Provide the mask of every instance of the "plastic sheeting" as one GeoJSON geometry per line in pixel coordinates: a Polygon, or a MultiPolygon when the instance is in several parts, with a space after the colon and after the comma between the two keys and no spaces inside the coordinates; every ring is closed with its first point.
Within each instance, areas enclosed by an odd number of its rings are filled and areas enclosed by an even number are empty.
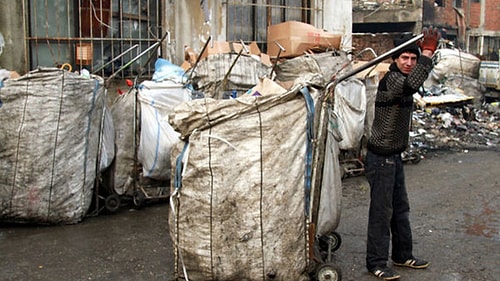
{"type": "MultiPolygon", "coordinates": [[[[170,123],[186,142],[176,145],[172,154],[172,164],[182,155],[183,165],[177,165],[172,198],[173,211],[169,213],[169,227],[176,251],[176,274],[194,280],[267,280],[269,276],[274,276],[273,280],[310,280],[307,272],[309,261],[308,241],[309,237],[307,223],[309,213],[310,187],[307,183],[310,172],[307,167],[308,156],[308,119],[308,102],[299,91],[296,84],[295,88],[281,95],[268,95],[258,98],[248,95],[229,100],[201,99],[179,105],[170,116],[170,123]]],[[[341,192],[339,169],[335,146],[325,154],[329,159],[324,172],[330,175],[322,180],[321,203],[326,205],[319,208],[322,231],[326,233],[337,226],[340,213],[341,192]]],[[[314,102],[318,92],[313,92],[314,102]]]]}
{"type": "Polygon", "coordinates": [[[62,223],[77,223],[86,215],[91,203],[96,176],[100,167],[108,167],[113,157],[113,134],[102,130],[113,132],[112,124],[106,117],[106,98],[101,77],[84,78],[77,74],[54,68],[39,68],[17,79],[7,80],[0,92],[4,104],[0,109],[0,122],[2,126],[0,130],[0,220],[12,222],[28,222],[49,224],[62,223]],[[98,163],[99,159],[104,162],[98,163]]]}
{"type": "Polygon", "coordinates": [[[179,141],[179,134],[173,130],[168,121],[168,116],[178,104],[191,99],[191,92],[180,84],[169,80],[158,82],[145,80],[138,87],[138,93],[133,90],[117,98],[111,107],[113,118],[118,121],[115,126],[116,130],[116,153],[113,191],[119,195],[132,194],[135,161],[134,157],[136,142],[138,146],[137,165],[142,168],[142,176],[157,180],[170,180],[170,151],[173,145],[179,141]],[[136,118],[134,102],[136,93],[139,99],[136,118]]]}
{"type": "Polygon", "coordinates": [[[366,140],[370,138],[371,132],[371,128],[373,123],[375,112],[375,103],[377,91],[378,91],[379,77],[378,75],[373,75],[362,80],[366,88],[366,110],[364,128],[364,136],[366,140]]]}
{"type": "Polygon", "coordinates": [[[144,81],[139,88],[139,98],[141,106],[141,124],[140,141],[138,153],[138,159],[142,166],[144,177],[152,178],[158,180],[166,180],[170,179],[170,151],[175,144],[180,142],[179,135],[171,126],[168,121],[168,115],[173,112],[174,107],[182,103],[191,100],[191,91],[184,87],[180,84],[169,81],[158,82],[150,81],[144,81]]]}
{"type": "Polygon", "coordinates": [[[316,224],[316,237],[322,236],[336,230],[340,222],[342,201],[342,180],[339,160],[339,147],[338,143],[340,140],[338,136],[340,135],[338,131],[339,125],[332,108],[328,108],[328,120],[326,142],[324,156],[323,160],[324,164],[323,171],[320,197],[320,201],[318,207],[318,216],[316,224]]]}
{"type": "Polygon", "coordinates": [[[339,120],[339,129],[342,139],[339,143],[339,148],[345,150],[354,149],[358,149],[360,145],[360,142],[364,134],[365,119],[367,106],[366,87],[359,79],[350,79],[349,80],[345,80],[335,86],[334,111],[339,120]]]}

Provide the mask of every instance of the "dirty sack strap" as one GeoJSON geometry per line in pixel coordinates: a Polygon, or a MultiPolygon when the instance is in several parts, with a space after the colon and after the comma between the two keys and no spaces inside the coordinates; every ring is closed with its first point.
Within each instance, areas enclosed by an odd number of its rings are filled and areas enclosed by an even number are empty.
{"type": "MultiPolygon", "coordinates": [[[[176,159],[176,162],[174,178],[174,185],[175,189],[170,196],[170,205],[174,218],[177,218],[177,213],[176,202],[173,200],[178,200],[179,192],[182,186],[182,181],[183,161],[184,157],[187,153],[189,145],[189,143],[187,140],[184,145],[183,149],[176,159]]],[[[183,258],[181,251],[177,251],[178,256],[181,263],[184,276],[186,281],[190,281],[189,280],[186,267],[183,258]]],[[[176,249],[180,249],[176,239],[172,239],[176,249]]],[[[177,225],[176,233],[178,233],[178,225],[177,225]]]]}
{"type": "MultiPolygon", "coordinates": [[[[86,178],[87,172],[87,163],[89,155],[90,136],[92,124],[92,115],[94,111],[96,108],[96,101],[99,88],[99,82],[96,78],[95,80],[95,84],[94,89],[92,94],[91,107],[88,113],[87,114],[87,120],[86,137],[85,141],[84,162],[84,170],[83,187],[85,187],[86,178]]],[[[83,208],[83,202],[84,202],[83,198],[80,202],[83,208]]],[[[82,192],[80,197],[83,197],[84,192],[82,192]]],[[[96,162],[96,166],[95,168],[97,169],[98,162],[97,164],[96,162]]],[[[96,152],[99,154],[100,152],[101,151],[96,152]]],[[[101,123],[99,127],[101,127],[101,123]]],[[[51,183],[51,187],[52,189],[52,185],[51,183]]],[[[102,118],[101,121],[103,120],[102,118]]],[[[99,142],[101,141],[100,139],[99,142]]]]}
{"type": "Polygon", "coordinates": [[[175,173],[174,178],[174,183],[175,191],[173,192],[177,192],[182,186],[182,181],[183,161],[184,156],[188,150],[189,145],[189,141],[186,141],[184,145],[183,149],[176,159],[175,173]]]}
{"type": "Polygon", "coordinates": [[[305,215],[309,217],[310,197],[312,182],[312,167],[313,151],[314,129],[314,112],[315,110],[314,105],[314,101],[307,87],[303,87],[300,91],[304,97],[306,103],[307,115],[307,123],[306,127],[307,133],[306,152],[305,163],[304,191],[305,207],[305,215]]]}

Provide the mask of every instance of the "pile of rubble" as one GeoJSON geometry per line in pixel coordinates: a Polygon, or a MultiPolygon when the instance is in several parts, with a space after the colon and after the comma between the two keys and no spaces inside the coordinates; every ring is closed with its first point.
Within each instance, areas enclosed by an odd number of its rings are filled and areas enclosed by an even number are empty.
{"type": "Polygon", "coordinates": [[[500,111],[498,101],[487,99],[485,95],[486,89],[479,81],[479,74],[480,60],[469,54],[449,49],[442,49],[437,52],[441,59],[431,73],[429,78],[424,85],[425,90],[421,91],[422,98],[419,109],[414,112],[411,136],[411,144],[415,147],[428,150],[445,149],[497,148],[499,143],[499,115],[500,111]]]}
{"type": "Polygon", "coordinates": [[[468,104],[452,106],[428,108],[424,110],[418,110],[414,112],[410,141],[413,147],[421,150],[456,149],[487,148],[497,149],[499,144],[500,126],[500,109],[498,101],[491,103],[486,103],[479,108],[475,108],[468,104]]]}

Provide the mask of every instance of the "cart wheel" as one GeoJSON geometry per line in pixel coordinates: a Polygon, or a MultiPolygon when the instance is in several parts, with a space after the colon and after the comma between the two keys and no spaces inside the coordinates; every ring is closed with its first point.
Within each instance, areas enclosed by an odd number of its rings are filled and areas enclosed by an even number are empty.
{"type": "Polygon", "coordinates": [[[119,209],[120,205],[120,199],[118,195],[114,194],[110,195],[105,198],[105,208],[110,212],[115,212],[119,209]]]}
{"type": "Polygon", "coordinates": [[[143,207],[145,200],[145,195],[142,191],[138,190],[135,190],[133,196],[133,202],[136,207],[139,208],[143,207]]]}
{"type": "Polygon", "coordinates": [[[342,276],[340,268],[339,268],[335,265],[330,263],[326,263],[319,266],[316,270],[316,279],[314,280],[321,281],[338,281],[342,280],[342,276]]]}
{"type": "Polygon", "coordinates": [[[339,249],[342,243],[340,234],[334,231],[325,235],[320,238],[320,247],[324,250],[328,250],[330,245],[331,247],[331,251],[333,252],[339,249]]]}

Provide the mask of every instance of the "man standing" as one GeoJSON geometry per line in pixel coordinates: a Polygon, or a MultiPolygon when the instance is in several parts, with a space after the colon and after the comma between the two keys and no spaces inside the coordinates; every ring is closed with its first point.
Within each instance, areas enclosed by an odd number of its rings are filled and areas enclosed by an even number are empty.
{"type": "MultiPolygon", "coordinates": [[[[394,280],[401,277],[388,266],[389,246],[392,239],[392,253],[391,258],[394,265],[420,269],[428,267],[429,262],[413,257],[412,236],[409,218],[409,203],[405,183],[401,153],[408,147],[409,133],[413,109],[413,95],[426,80],[433,66],[432,58],[441,35],[436,28],[423,28],[423,38],[415,44],[410,45],[400,50],[392,56],[393,62],[389,67],[389,71],[379,83],[375,104],[375,114],[370,137],[368,141],[365,162],[365,172],[370,188],[370,203],[368,227],[366,265],[369,272],[385,280],[394,280]]],[[[394,42],[396,46],[401,45],[414,36],[406,34],[394,42]]]]}

